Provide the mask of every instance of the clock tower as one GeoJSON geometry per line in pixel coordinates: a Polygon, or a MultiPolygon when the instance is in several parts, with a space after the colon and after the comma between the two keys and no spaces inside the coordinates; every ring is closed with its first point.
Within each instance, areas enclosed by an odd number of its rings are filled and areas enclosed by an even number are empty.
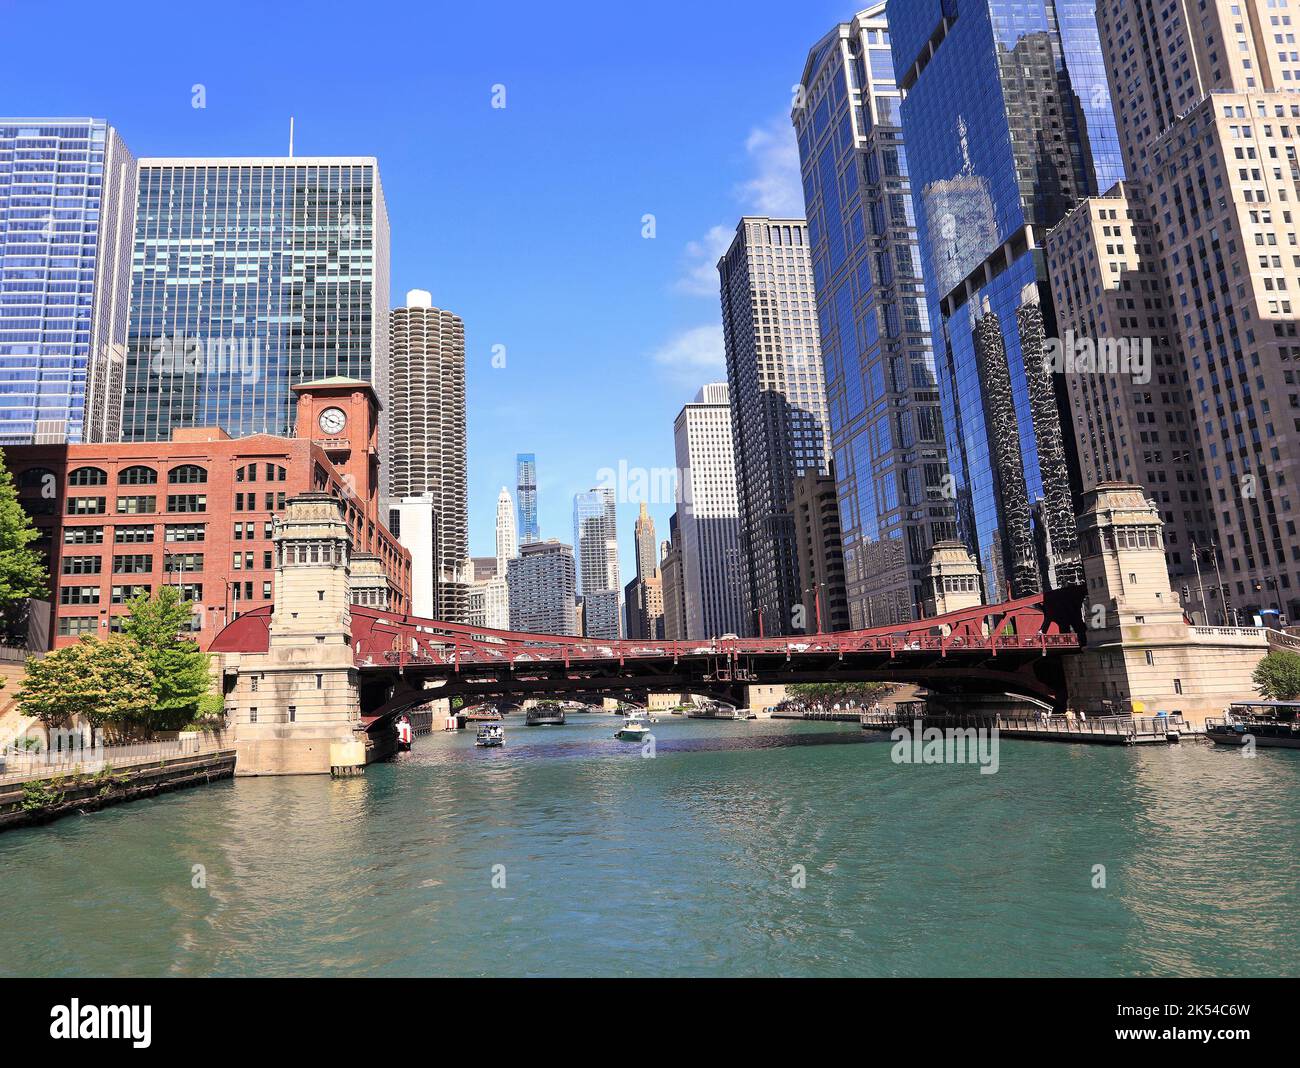
{"type": "Polygon", "coordinates": [[[365,501],[377,500],[379,495],[380,463],[379,440],[380,402],[371,384],[362,380],[343,377],[333,377],[299,384],[292,387],[298,398],[294,437],[313,441],[323,449],[342,478],[354,488],[358,497],[365,501]]]}

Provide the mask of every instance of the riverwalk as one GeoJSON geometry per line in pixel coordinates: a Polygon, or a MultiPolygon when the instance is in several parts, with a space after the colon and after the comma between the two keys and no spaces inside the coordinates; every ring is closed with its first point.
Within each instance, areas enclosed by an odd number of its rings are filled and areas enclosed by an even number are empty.
{"type": "Polygon", "coordinates": [[[0,758],[0,831],[49,821],[74,812],[84,812],[181,788],[233,777],[236,760],[235,745],[220,732],[162,741],[117,746],[77,747],[52,751],[4,750],[0,758]]]}

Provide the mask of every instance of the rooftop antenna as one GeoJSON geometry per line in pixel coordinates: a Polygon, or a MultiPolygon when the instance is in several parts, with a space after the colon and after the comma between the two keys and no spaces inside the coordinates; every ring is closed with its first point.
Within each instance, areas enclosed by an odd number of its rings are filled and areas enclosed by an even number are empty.
{"type": "Polygon", "coordinates": [[[289,147],[288,154],[291,159],[294,154],[294,117],[291,115],[289,125],[289,147]]]}

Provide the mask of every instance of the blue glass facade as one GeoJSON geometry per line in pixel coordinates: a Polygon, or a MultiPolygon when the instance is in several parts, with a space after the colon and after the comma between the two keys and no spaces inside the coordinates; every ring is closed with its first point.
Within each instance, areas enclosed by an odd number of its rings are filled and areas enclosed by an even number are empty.
{"type": "Polygon", "coordinates": [[[931,544],[955,536],[954,508],[945,497],[946,449],[909,172],[908,154],[900,127],[900,103],[883,4],[877,4],[832,31],[812,49],[802,77],[803,103],[793,114],[800,152],[845,562],[845,575],[851,627],[860,628],[908,620],[923,614],[923,576],[931,544]]]}
{"type": "Polygon", "coordinates": [[[131,220],[135,204],[135,162],[111,125],[96,119],[0,119],[0,444],[115,439],[121,410],[121,365],[126,333],[131,220]]]}
{"type": "MultiPolygon", "coordinates": [[[[374,159],[287,159],[141,160],[135,234],[122,441],[168,440],[175,427],[219,426],[235,437],[258,433],[289,434],[294,426],[292,385],[338,375],[372,381],[387,408],[388,220],[374,159]]],[[[387,418],[381,425],[381,452],[387,453],[387,418]]]]}
{"type": "Polygon", "coordinates": [[[1060,418],[1065,398],[1025,369],[1044,339],[1056,333],[1042,247],[1045,234],[1081,199],[1105,190],[1124,175],[1094,15],[1094,0],[889,0],[894,64],[905,94],[902,110],[930,309],[939,345],[939,379],[961,538],[977,553],[991,598],[1028,592],[1075,572],[1052,553],[1068,553],[1075,535],[1067,501],[1078,485],[1069,420],[1060,418]],[[989,388],[990,377],[1007,385],[989,388]],[[1015,420],[1012,441],[1004,432],[1015,420]]]}
{"type": "Polygon", "coordinates": [[[517,454],[517,494],[519,544],[527,544],[540,541],[537,506],[536,458],[534,454],[517,454]]]}

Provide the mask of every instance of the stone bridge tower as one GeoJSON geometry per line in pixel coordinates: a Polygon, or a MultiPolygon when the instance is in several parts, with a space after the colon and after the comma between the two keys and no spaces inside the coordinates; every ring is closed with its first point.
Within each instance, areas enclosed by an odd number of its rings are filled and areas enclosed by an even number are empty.
{"type": "Polygon", "coordinates": [[[328,494],[312,492],[290,499],[272,534],[277,570],[267,653],[227,654],[223,666],[227,677],[234,676],[234,687],[226,694],[226,708],[233,724],[238,754],[237,774],[353,773],[366,763],[366,737],[361,730],[357,672],[351,647],[350,592],[350,540],[340,501],[328,494]]]}
{"type": "Polygon", "coordinates": [[[1268,648],[1266,632],[1252,628],[1195,627],[1185,619],[1178,597],[1170,587],[1161,514],[1139,485],[1107,481],[1084,493],[1079,528],[1086,595],[1083,610],[1087,645],[1081,654],[1065,662],[1070,707],[1088,714],[1155,715],[1158,711],[1181,712],[1191,723],[1219,713],[1228,702],[1256,697],[1250,675],[1268,648]]]}

